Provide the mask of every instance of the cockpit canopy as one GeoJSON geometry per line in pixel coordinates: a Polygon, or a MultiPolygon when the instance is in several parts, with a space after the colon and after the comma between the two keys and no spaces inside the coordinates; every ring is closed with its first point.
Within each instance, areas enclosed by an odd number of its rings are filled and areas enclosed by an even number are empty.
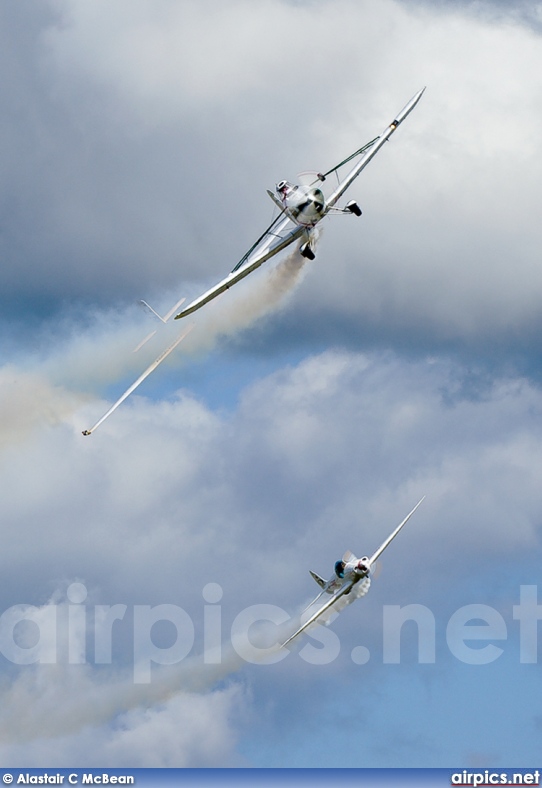
{"type": "Polygon", "coordinates": [[[276,190],[279,195],[283,198],[297,191],[298,187],[286,180],[280,180],[276,185],[276,190]]]}

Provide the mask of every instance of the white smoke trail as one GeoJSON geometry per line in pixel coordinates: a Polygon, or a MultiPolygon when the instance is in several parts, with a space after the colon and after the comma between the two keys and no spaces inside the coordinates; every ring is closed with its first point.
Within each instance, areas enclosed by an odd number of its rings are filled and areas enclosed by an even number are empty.
{"type": "MultiPolygon", "coordinates": [[[[0,368],[0,447],[26,437],[39,425],[59,423],[71,417],[80,405],[86,402],[105,385],[111,385],[145,368],[180,330],[179,322],[161,326],[155,337],[138,353],[131,352],[148,328],[139,309],[130,308],[122,312],[111,312],[94,315],[92,325],[83,332],[72,324],[69,329],[69,337],[62,342],[51,337],[54,348],[40,357],[29,355],[21,363],[0,368]]],[[[283,306],[286,298],[301,280],[306,260],[295,249],[270,270],[258,272],[198,313],[196,327],[178,350],[168,358],[167,364],[181,366],[187,355],[193,356],[211,350],[220,337],[231,337],[283,306]]]]}
{"type": "Polygon", "coordinates": [[[50,341],[51,350],[45,353],[42,358],[31,358],[26,363],[32,364],[32,369],[47,379],[70,388],[94,392],[98,391],[105,385],[112,384],[149,363],[156,352],[156,348],[151,342],[139,353],[131,352],[141,339],[148,327],[144,313],[133,305],[125,309],[98,313],[92,313],[85,316],[90,325],[83,329],[72,321],[61,326],[56,332],[64,334],[63,340],[53,336],[50,341]]]}
{"type": "Polygon", "coordinates": [[[225,336],[230,337],[247,328],[260,319],[274,312],[286,304],[286,299],[301,281],[307,260],[295,249],[277,264],[275,268],[254,280],[239,284],[239,289],[226,292],[214,305],[210,304],[206,314],[202,309],[201,317],[196,329],[185,346],[187,352],[200,352],[211,349],[219,338],[225,336]]]}
{"type": "MultiPolygon", "coordinates": [[[[85,728],[101,726],[134,709],[155,707],[178,695],[205,695],[222,679],[239,671],[249,662],[253,664],[266,661],[270,654],[280,650],[280,646],[269,645],[284,639],[286,628],[265,624],[251,632],[251,641],[244,640],[241,657],[229,642],[220,646],[220,663],[210,665],[202,655],[186,658],[176,665],[154,668],[152,680],[144,684],[135,684],[131,673],[105,668],[98,669],[88,664],[67,664],[65,660],[48,665],[42,664],[23,667],[16,680],[0,694],[0,742],[25,742],[38,738],[54,738],[73,735],[85,728]]],[[[34,620],[39,621],[49,606],[37,609],[34,620]]],[[[51,648],[50,639],[45,638],[44,651],[51,648]]],[[[60,632],[60,640],[67,640],[67,633],[60,632]]],[[[86,634],[80,633],[83,650],[86,634]]],[[[65,605],[56,605],[57,611],[65,605]]]]}
{"type": "Polygon", "coordinates": [[[1,694],[0,729],[0,740],[4,742],[21,742],[39,738],[55,738],[74,734],[87,727],[96,727],[110,722],[122,714],[139,707],[148,708],[165,702],[176,694],[203,694],[224,677],[240,669],[243,660],[235,655],[216,666],[206,665],[187,659],[175,669],[162,668],[148,685],[134,684],[130,675],[102,677],[99,672],[86,665],[41,665],[24,669],[8,689],[1,694]]]}
{"type": "MultiPolygon", "coordinates": [[[[161,325],[152,340],[137,353],[132,352],[145,334],[149,333],[150,324],[139,309],[130,308],[121,313],[112,312],[96,315],[91,327],[82,332],[72,326],[71,335],[43,360],[35,359],[34,369],[51,381],[72,388],[94,391],[142,371],[168,345],[190,318],[161,325]]],[[[210,350],[220,337],[230,337],[247,328],[259,319],[277,310],[300,281],[306,259],[295,249],[270,270],[258,271],[195,314],[195,328],[183,343],[180,350],[172,354],[167,361],[168,365],[181,365],[186,354],[195,355],[210,350]]]]}
{"type": "Polygon", "coordinates": [[[28,436],[39,426],[52,426],[59,423],[74,412],[87,400],[88,396],[69,391],[62,387],[55,386],[42,376],[24,371],[12,365],[0,369],[0,449],[28,436]]]}

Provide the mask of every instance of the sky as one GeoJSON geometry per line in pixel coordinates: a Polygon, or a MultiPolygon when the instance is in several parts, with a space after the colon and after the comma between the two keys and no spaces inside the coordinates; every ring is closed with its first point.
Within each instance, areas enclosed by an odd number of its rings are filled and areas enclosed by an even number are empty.
{"type": "Polygon", "coordinates": [[[542,302],[541,231],[542,7],[538,2],[425,2],[421,0],[207,0],[92,0],[0,0],[0,353],[0,567],[0,762],[5,766],[198,767],[534,767],[542,740],[537,631],[542,519],[542,302]],[[82,436],[179,330],[166,326],[137,354],[131,350],[156,325],[136,304],[141,297],[160,310],[202,292],[229,272],[271,220],[273,207],[264,190],[305,170],[325,171],[384,130],[410,98],[425,85],[423,99],[349,191],[364,216],[326,219],[311,263],[293,253],[267,265],[199,313],[188,336],[160,368],[90,438],[82,436]],[[308,569],[327,577],[344,550],[370,555],[424,494],[425,501],[384,555],[368,595],[279,655],[271,649],[317,591],[308,569]]]}

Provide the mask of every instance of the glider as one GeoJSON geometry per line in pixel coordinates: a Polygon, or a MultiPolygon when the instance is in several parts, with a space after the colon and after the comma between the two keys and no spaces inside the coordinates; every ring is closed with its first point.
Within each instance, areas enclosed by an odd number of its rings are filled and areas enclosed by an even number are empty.
{"type": "Polygon", "coordinates": [[[283,647],[287,645],[319,619],[329,609],[338,612],[349,604],[367,593],[371,582],[371,574],[377,560],[421,504],[425,497],[422,498],[405,518],[380,546],[370,558],[366,556],[359,559],[349,551],[344,554],[343,558],[335,563],[333,576],[327,581],[311,570],[310,574],[322,590],[309,604],[304,610],[303,613],[310,609],[324,594],[330,594],[331,598],[323,605],[280,646],[283,647]]]}
{"type": "MultiPolygon", "coordinates": [[[[267,261],[294,243],[300,241],[299,252],[305,258],[314,260],[315,227],[326,216],[332,214],[348,214],[361,216],[361,209],[353,199],[340,208],[337,204],[347,189],[388,140],[396,129],[415,107],[425,91],[425,86],[411,99],[380,136],[367,143],[327,172],[316,174],[316,179],[307,185],[293,184],[285,180],[277,182],[274,193],[268,190],[268,194],[280,212],[240,260],[229,274],[213,287],[191,302],[175,315],[175,321],[193,313],[243,279],[267,261]],[[331,174],[336,174],[338,183],[334,190],[326,198],[321,186],[331,174]],[[343,179],[339,180],[338,171],[354,158],[358,161],[343,179]]],[[[83,431],[83,435],[90,435],[156,368],[177,346],[188,333],[188,329],[154,361],[99,420],[92,428],[83,431]]],[[[181,299],[163,318],[143,300],[141,304],[163,323],[167,322],[186,299],[181,299]]],[[[152,332],[138,345],[137,350],[157,332],[152,332]]]]}

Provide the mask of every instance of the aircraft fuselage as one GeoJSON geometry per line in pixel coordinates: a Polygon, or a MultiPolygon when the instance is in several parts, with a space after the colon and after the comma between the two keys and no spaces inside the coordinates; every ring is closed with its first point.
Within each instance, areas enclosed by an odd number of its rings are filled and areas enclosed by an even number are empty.
{"type": "Polygon", "coordinates": [[[295,222],[302,226],[311,227],[317,224],[326,214],[326,202],[322,191],[318,187],[297,185],[292,184],[287,181],[282,181],[277,184],[276,190],[279,200],[295,222]]]}

